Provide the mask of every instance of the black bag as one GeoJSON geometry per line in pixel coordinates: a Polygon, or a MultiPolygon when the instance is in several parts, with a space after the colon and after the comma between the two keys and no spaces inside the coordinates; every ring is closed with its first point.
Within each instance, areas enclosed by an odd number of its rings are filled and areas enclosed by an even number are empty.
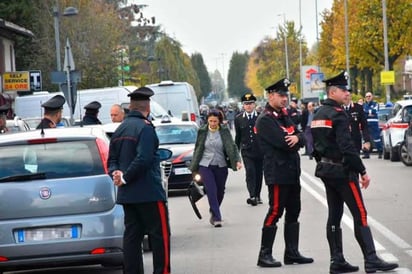
{"type": "Polygon", "coordinates": [[[349,176],[345,170],[343,164],[339,163],[331,163],[319,161],[317,164],[315,171],[315,176],[320,178],[327,179],[347,179],[349,176]]]}
{"type": "Polygon", "coordinates": [[[202,198],[205,194],[203,187],[199,186],[199,184],[194,181],[192,181],[189,186],[187,190],[188,197],[192,207],[196,215],[199,219],[202,219],[202,217],[196,205],[196,202],[202,198]]]}

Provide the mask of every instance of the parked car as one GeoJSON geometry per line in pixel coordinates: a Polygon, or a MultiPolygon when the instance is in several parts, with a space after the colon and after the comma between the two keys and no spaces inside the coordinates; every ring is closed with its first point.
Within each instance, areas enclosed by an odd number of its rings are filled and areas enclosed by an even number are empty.
{"type": "Polygon", "coordinates": [[[174,153],[171,159],[172,167],[168,183],[169,190],[174,190],[187,189],[190,183],[193,179],[192,173],[189,169],[193,156],[194,147],[196,142],[198,127],[196,123],[191,121],[169,122],[166,118],[161,121],[154,121],[154,125],[156,126],[156,132],[159,139],[160,147],[169,149],[174,153]]]}
{"type": "MultiPolygon", "coordinates": [[[[40,123],[42,119],[41,117],[29,117],[27,118],[22,118],[22,120],[26,122],[29,126],[31,131],[32,130],[35,130],[40,123]]],[[[70,123],[69,118],[63,117],[59,125],[57,126],[66,127],[70,127],[70,123]]]]}
{"type": "Polygon", "coordinates": [[[31,130],[30,126],[23,120],[22,120],[17,117],[14,118],[16,119],[10,120],[6,120],[6,126],[8,130],[7,133],[14,133],[18,132],[27,131],[31,130]]]}
{"type": "MultiPolygon", "coordinates": [[[[40,130],[0,135],[0,272],[47,267],[100,264],[104,266],[123,266],[122,240],[124,228],[123,222],[124,216],[122,207],[116,204],[116,188],[107,172],[107,162],[109,139],[101,127],[45,129],[42,135],[40,130]]],[[[159,153],[165,157],[171,157],[171,151],[165,153],[159,153]]]]}
{"type": "Polygon", "coordinates": [[[412,100],[402,100],[396,102],[392,110],[391,117],[386,123],[382,130],[381,137],[382,135],[383,149],[383,159],[389,159],[392,161],[399,161],[399,150],[400,146],[404,139],[406,129],[408,128],[408,124],[405,119],[408,115],[412,114],[412,100]]]}
{"type": "Polygon", "coordinates": [[[412,166],[412,116],[409,116],[405,118],[407,119],[405,120],[409,122],[409,126],[405,132],[404,140],[401,144],[399,154],[400,152],[400,159],[404,165],[408,166],[412,166]]]}
{"type": "Polygon", "coordinates": [[[391,115],[393,107],[386,107],[379,109],[378,114],[378,118],[379,128],[382,132],[382,130],[389,119],[390,117],[391,119],[391,115]]]}

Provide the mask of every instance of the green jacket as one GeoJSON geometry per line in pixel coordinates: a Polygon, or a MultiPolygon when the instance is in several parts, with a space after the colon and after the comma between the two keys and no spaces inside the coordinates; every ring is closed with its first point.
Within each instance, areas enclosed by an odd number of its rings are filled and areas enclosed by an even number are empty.
{"type": "MultiPolygon", "coordinates": [[[[226,157],[227,155],[227,166],[236,172],[237,168],[237,164],[240,160],[240,156],[236,145],[233,139],[230,131],[228,127],[224,125],[220,125],[219,131],[222,141],[226,157]]],[[[190,168],[192,172],[197,172],[199,168],[199,164],[204,152],[205,148],[205,142],[207,137],[208,129],[208,124],[203,125],[198,131],[197,138],[193,155],[193,157],[190,168]]]]}

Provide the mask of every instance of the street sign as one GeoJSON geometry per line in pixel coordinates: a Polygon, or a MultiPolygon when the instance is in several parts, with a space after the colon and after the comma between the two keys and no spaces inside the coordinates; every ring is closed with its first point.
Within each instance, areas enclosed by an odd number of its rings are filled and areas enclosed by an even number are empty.
{"type": "Polygon", "coordinates": [[[68,37],[66,41],[65,54],[63,70],[65,71],[69,70],[71,71],[75,70],[75,65],[71,49],[70,43],[68,37]]]}
{"type": "Polygon", "coordinates": [[[30,80],[30,91],[41,91],[42,89],[42,84],[41,71],[39,70],[31,70],[30,72],[29,70],[30,80]]]}
{"type": "Polygon", "coordinates": [[[3,73],[3,91],[30,91],[30,76],[28,71],[18,71],[16,72],[7,72],[3,73]]]}
{"type": "Polygon", "coordinates": [[[382,71],[380,75],[381,77],[381,84],[384,85],[390,85],[395,83],[395,72],[393,71],[382,71]]]}

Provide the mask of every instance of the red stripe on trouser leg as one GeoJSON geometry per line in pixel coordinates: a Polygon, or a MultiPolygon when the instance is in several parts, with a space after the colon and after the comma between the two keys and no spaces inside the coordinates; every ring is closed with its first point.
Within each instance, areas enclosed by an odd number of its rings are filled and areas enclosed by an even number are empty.
{"type": "Polygon", "coordinates": [[[274,220],[278,214],[279,210],[279,185],[274,185],[273,190],[273,205],[272,210],[267,219],[264,225],[267,226],[271,226],[274,220]]]}
{"type": "Polygon", "coordinates": [[[358,208],[359,209],[362,226],[367,226],[367,216],[366,211],[363,204],[362,199],[357,187],[356,188],[355,182],[351,181],[350,181],[349,185],[351,189],[358,208]]]}
{"type": "Polygon", "coordinates": [[[169,236],[167,218],[166,209],[164,204],[165,203],[160,201],[157,203],[161,220],[162,232],[163,237],[164,255],[164,261],[165,259],[163,273],[166,274],[170,273],[169,270],[170,259],[169,248],[169,236]]]}

